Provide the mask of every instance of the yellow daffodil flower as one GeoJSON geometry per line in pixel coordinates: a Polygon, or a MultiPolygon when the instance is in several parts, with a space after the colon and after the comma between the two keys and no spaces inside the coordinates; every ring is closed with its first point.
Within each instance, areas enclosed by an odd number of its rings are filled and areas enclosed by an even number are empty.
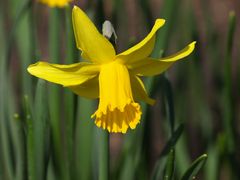
{"type": "Polygon", "coordinates": [[[39,0],[39,2],[40,2],[47,5],[52,8],[53,7],[57,7],[62,8],[68,5],[72,0],[39,0]]]}
{"type": "Polygon", "coordinates": [[[78,95],[88,98],[99,98],[99,105],[97,110],[92,116],[95,120],[95,124],[99,127],[106,129],[110,132],[117,132],[126,133],[128,128],[135,129],[140,120],[142,114],[140,105],[136,101],[143,101],[152,105],[155,101],[148,96],[143,83],[140,78],[142,76],[152,76],[160,74],[169,68],[174,62],[187,56],[195,49],[195,42],[193,42],[182,50],[175,54],[161,59],[156,59],[149,57],[154,47],[157,30],[164,25],[165,20],[161,19],[157,19],[154,26],[149,34],[139,43],[127,50],[119,54],[116,53],[111,43],[101,34],[98,31],[86,14],[79,8],[74,6],[72,13],[73,26],[76,40],[77,48],[82,51],[82,58],[89,61],[68,65],[50,64],[46,62],[38,62],[28,67],[28,72],[33,75],[51,82],[56,83],[68,88],[78,95]]]}

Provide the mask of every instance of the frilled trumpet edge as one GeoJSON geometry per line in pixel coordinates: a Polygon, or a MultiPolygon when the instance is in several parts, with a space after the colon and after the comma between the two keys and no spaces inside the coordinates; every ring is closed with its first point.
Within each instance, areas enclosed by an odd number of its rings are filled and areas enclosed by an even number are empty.
{"type": "Polygon", "coordinates": [[[141,114],[142,114],[141,109],[139,104],[134,102],[129,102],[131,103],[126,104],[124,108],[120,110],[119,108],[112,108],[108,106],[104,109],[100,108],[90,117],[94,118],[95,116],[95,123],[97,126],[107,130],[111,133],[126,133],[129,127],[134,130],[139,122],[140,124],[141,114]]]}

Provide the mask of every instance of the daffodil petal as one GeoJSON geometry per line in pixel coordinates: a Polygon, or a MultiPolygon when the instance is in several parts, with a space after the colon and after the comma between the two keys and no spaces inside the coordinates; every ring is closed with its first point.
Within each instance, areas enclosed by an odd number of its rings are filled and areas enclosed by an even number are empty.
{"type": "Polygon", "coordinates": [[[67,65],[52,64],[45,62],[40,61],[36,63],[29,66],[27,70],[31,74],[39,78],[55,83],[60,84],[64,86],[72,86],[79,85],[95,77],[99,74],[100,66],[98,65],[88,63],[84,62],[67,65]]]}
{"type": "Polygon", "coordinates": [[[134,63],[134,62],[142,59],[148,57],[151,53],[154,47],[155,41],[155,35],[158,29],[162,27],[164,25],[165,21],[164,19],[157,19],[150,33],[139,43],[127,50],[121,53],[116,57],[118,61],[121,61],[121,63],[128,64],[134,63]]]}
{"type": "Polygon", "coordinates": [[[77,48],[81,50],[83,53],[83,58],[85,58],[93,62],[101,64],[112,61],[114,59],[115,55],[115,51],[112,45],[104,36],[99,33],[97,29],[92,22],[88,17],[81,9],[76,6],[74,6],[72,13],[73,28],[77,45],[77,48]]]}
{"type": "Polygon", "coordinates": [[[86,98],[93,99],[99,98],[99,89],[98,76],[94,78],[89,80],[86,82],[80,85],[74,86],[70,86],[66,87],[68,88],[74,92],[74,93],[78,95],[86,98]]]}
{"type": "Polygon", "coordinates": [[[195,43],[197,42],[193,42],[187,46],[182,50],[178,52],[177,53],[167,57],[159,59],[147,58],[144,59],[128,66],[128,67],[134,75],[135,74],[146,76],[153,76],[161,73],[167,70],[174,62],[183,58],[191,54],[195,47],[195,43]]]}
{"type": "Polygon", "coordinates": [[[139,101],[143,101],[151,105],[154,105],[155,101],[155,100],[149,97],[146,90],[144,85],[142,81],[139,77],[135,76],[132,75],[131,78],[131,83],[134,99],[135,99],[139,101]]]}

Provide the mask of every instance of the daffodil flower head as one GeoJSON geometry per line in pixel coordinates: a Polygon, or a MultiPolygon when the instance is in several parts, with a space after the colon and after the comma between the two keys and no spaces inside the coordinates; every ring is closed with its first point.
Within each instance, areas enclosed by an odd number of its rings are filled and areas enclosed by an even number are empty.
{"type": "Polygon", "coordinates": [[[174,62],[187,56],[195,49],[195,42],[192,42],[183,49],[175,54],[161,59],[156,59],[149,57],[154,47],[157,30],[164,25],[165,20],[161,19],[157,19],[150,33],[139,43],[127,50],[119,54],[116,53],[111,43],[101,34],[98,31],[92,22],[84,12],[79,8],[75,6],[72,12],[73,25],[77,47],[82,52],[81,56],[87,62],[81,62],[69,65],[50,64],[46,62],[38,62],[28,67],[28,72],[33,75],[51,82],[63,85],[79,95],[88,98],[99,98],[99,105],[97,110],[92,116],[95,120],[96,125],[110,132],[115,132],[126,133],[129,127],[135,129],[141,118],[141,108],[137,101],[143,101],[153,106],[154,100],[148,96],[140,76],[152,76],[160,74],[169,68],[174,62]]]}
{"type": "Polygon", "coordinates": [[[72,0],[39,0],[39,2],[40,2],[47,5],[52,8],[55,7],[63,8],[64,7],[68,5],[72,0]]]}

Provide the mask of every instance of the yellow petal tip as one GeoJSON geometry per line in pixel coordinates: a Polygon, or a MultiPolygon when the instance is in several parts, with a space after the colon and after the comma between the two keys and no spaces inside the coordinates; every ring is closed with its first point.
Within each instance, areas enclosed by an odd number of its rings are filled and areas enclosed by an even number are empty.
{"type": "Polygon", "coordinates": [[[78,6],[74,5],[73,7],[73,11],[79,10],[80,8],[78,6]]]}
{"type": "Polygon", "coordinates": [[[158,19],[154,22],[161,25],[165,24],[166,20],[164,19],[158,19]]]}
{"type": "Polygon", "coordinates": [[[194,45],[198,42],[194,41],[189,45],[194,45]]]}

